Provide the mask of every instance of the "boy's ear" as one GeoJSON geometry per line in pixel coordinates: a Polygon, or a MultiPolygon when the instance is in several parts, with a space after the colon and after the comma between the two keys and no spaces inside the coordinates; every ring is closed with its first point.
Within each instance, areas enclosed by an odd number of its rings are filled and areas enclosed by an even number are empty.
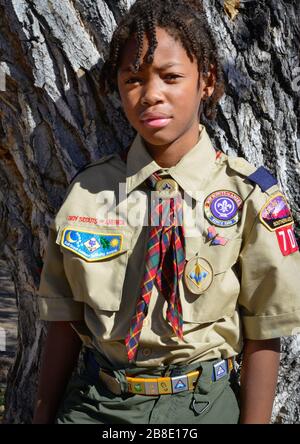
{"type": "Polygon", "coordinates": [[[210,69],[206,75],[202,77],[203,81],[203,88],[202,99],[205,100],[212,96],[213,93],[215,88],[217,74],[216,76],[216,69],[215,65],[210,65],[210,69]]]}

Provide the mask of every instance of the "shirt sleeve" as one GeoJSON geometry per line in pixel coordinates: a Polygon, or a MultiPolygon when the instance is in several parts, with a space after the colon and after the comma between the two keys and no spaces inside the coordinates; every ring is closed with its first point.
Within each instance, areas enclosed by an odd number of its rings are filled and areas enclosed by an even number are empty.
{"type": "Polygon", "coordinates": [[[83,308],[84,304],[74,300],[72,292],[64,270],[63,256],[60,250],[60,246],[56,243],[57,232],[52,225],[50,228],[48,239],[48,243],[42,271],[40,284],[38,292],[38,302],[40,315],[40,319],[50,321],[74,321],[83,320],[84,316],[83,308]]]}
{"type": "MultiPolygon", "coordinates": [[[[300,255],[299,250],[285,256],[282,251],[276,231],[267,230],[258,215],[240,254],[239,265],[241,288],[238,302],[243,328],[243,333],[245,338],[256,340],[269,339],[297,334],[300,330],[300,287],[299,283],[300,261],[300,255]]],[[[293,224],[288,227],[293,232],[293,224]]]]}

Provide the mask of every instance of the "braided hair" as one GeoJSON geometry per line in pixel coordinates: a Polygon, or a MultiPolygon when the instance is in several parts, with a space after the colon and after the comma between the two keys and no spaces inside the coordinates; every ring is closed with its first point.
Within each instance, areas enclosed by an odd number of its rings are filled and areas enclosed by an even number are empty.
{"type": "Polygon", "coordinates": [[[118,90],[117,83],[117,76],[123,49],[130,38],[134,35],[137,43],[137,49],[133,71],[137,72],[142,62],[141,58],[144,34],[148,36],[149,46],[144,61],[150,65],[153,61],[155,50],[157,46],[156,27],[164,28],[170,35],[181,42],[191,60],[196,59],[199,72],[205,77],[208,73],[212,64],[215,68],[216,74],[216,83],[212,96],[203,100],[203,112],[206,118],[215,119],[217,105],[224,92],[224,84],[222,68],[219,58],[215,41],[208,23],[203,6],[202,0],[137,0],[126,15],[122,18],[113,35],[110,46],[109,55],[102,68],[100,75],[100,85],[102,94],[111,93],[118,90]]]}

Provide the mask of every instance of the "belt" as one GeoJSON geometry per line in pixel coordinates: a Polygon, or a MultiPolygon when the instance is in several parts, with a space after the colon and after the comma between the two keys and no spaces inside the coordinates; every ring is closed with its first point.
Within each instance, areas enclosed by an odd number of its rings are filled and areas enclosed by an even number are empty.
{"type": "MultiPolygon", "coordinates": [[[[174,394],[185,391],[193,391],[198,380],[202,372],[201,367],[200,369],[179,376],[171,377],[144,378],[125,376],[127,384],[127,392],[132,394],[149,396],[174,394]]],[[[94,373],[96,370],[100,382],[115,395],[121,395],[122,391],[120,382],[111,373],[111,371],[101,368],[91,353],[88,358],[89,362],[92,365],[94,373]]],[[[220,380],[230,373],[234,365],[234,358],[229,358],[224,360],[219,361],[213,365],[213,371],[210,379],[214,382],[220,380]]],[[[198,365],[201,366],[201,361],[198,365]]]]}

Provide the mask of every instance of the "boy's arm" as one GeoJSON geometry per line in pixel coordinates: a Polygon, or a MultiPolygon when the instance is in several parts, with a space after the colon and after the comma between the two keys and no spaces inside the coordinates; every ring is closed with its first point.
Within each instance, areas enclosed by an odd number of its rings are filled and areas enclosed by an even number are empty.
{"type": "Polygon", "coordinates": [[[53,423],[67,384],[70,378],[78,359],[82,343],[80,339],[69,322],[56,322],[50,322],[47,336],[44,347],[36,403],[33,421],[33,424],[40,424],[53,423]]]}
{"type": "Polygon", "coordinates": [[[240,424],[266,424],[270,423],[277,382],[280,357],[280,338],[266,340],[246,340],[243,353],[243,359],[241,371],[241,413],[240,424]]]}

